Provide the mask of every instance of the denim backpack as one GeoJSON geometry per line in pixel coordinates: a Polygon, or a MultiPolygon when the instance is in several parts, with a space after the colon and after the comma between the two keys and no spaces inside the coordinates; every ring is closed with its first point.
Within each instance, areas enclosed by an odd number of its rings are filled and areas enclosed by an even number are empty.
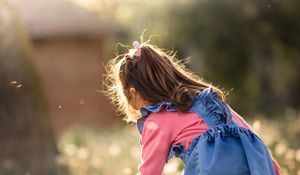
{"type": "MultiPolygon", "coordinates": [[[[183,160],[185,165],[184,172],[185,175],[276,175],[273,165],[271,157],[265,145],[259,137],[249,129],[238,126],[232,119],[230,110],[227,104],[220,99],[219,95],[211,88],[207,88],[193,97],[193,105],[189,111],[198,113],[209,127],[208,130],[194,139],[187,150],[184,150],[183,145],[173,145],[170,149],[167,161],[174,156],[179,157],[183,160]]],[[[138,128],[141,133],[144,122],[147,116],[152,112],[158,112],[165,106],[167,111],[176,111],[171,102],[162,102],[155,106],[150,106],[142,108],[142,118],[138,120],[138,128]]]]}

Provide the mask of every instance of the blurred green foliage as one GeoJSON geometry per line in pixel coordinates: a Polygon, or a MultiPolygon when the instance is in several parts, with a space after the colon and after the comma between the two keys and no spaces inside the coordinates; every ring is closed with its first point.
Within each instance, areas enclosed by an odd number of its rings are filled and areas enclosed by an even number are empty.
{"type": "Polygon", "coordinates": [[[258,113],[273,114],[284,111],[287,106],[299,108],[300,94],[297,90],[300,86],[300,54],[299,50],[300,46],[300,12],[299,14],[300,1],[292,0],[283,1],[277,0],[272,1],[250,0],[243,1],[239,0],[203,0],[201,1],[194,1],[183,8],[180,6],[174,5],[170,7],[168,27],[169,35],[165,38],[170,43],[175,44],[175,48],[178,48],[181,56],[192,55],[192,61],[191,68],[195,71],[201,72],[205,79],[230,91],[229,100],[235,108],[244,113],[258,113]]]}

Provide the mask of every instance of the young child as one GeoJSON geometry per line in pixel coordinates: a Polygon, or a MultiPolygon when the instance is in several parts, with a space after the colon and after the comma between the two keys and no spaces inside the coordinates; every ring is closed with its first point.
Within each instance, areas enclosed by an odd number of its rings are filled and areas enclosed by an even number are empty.
{"type": "Polygon", "coordinates": [[[270,175],[279,174],[279,165],[272,159],[263,143],[256,135],[245,121],[225,103],[225,96],[221,90],[205,82],[194,74],[186,70],[182,64],[175,60],[174,56],[165,53],[160,49],[155,46],[145,43],[139,44],[136,40],[131,50],[126,54],[116,58],[108,64],[109,96],[118,108],[118,111],[125,115],[128,122],[136,122],[138,130],[141,135],[142,152],[141,153],[142,162],[139,166],[139,175],[161,175],[166,162],[174,155],[181,158],[185,164],[184,173],[188,175],[270,175]]]}

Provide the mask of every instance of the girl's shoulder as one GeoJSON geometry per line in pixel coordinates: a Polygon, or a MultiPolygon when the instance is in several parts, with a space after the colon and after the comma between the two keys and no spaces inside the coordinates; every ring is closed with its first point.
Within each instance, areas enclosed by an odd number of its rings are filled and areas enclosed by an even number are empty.
{"type": "Polygon", "coordinates": [[[204,122],[201,117],[197,113],[193,112],[187,112],[183,113],[174,111],[168,111],[164,109],[158,112],[152,113],[146,118],[145,123],[146,128],[154,128],[151,126],[156,126],[156,127],[161,129],[170,131],[175,130],[182,130],[187,127],[196,125],[201,124],[204,122]]]}
{"type": "Polygon", "coordinates": [[[168,131],[176,125],[181,120],[182,116],[180,118],[180,116],[179,112],[173,111],[167,111],[166,109],[162,109],[161,111],[155,112],[150,113],[145,120],[145,124],[144,122],[145,128],[153,128],[153,126],[156,126],[156,128],[159,128],[163,130],[168,130],[168,131]]]}
{"type": "Polygon", "coordinates": [[[141,133],[145,133],[145,129],[148,130],[160,130],[160,132],[166,133],[170,131],[170,129],[174,127],[174,122],[175,122],[177,118],[178,112],[171,112],[166,110],[162,110],[160,111],[151,113],[146,117],[144,122],[143,125],[143,132],[141,133]]]}
{"type": "Polygon", "coordinates": [[[148,117],[147,116],[146,121],[150,121],[165,122],[173,122],[173,123],[177,121],[181,121],[181,122],[187,119],[188,117],[189,119],[192,118],[199,119],[199,117],[197,113],[193,112],[185,112],[185,113],[174,111],[169,111],[165,109],[160,110],[162,111],[150,113],[148,117]]]}

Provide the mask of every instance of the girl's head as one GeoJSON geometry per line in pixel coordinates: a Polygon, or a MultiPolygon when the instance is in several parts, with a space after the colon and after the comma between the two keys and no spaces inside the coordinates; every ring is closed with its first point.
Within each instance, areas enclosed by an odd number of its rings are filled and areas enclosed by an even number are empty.
{"type": "MultiPolygon", "coordinates": [[[[107,94],[115,104],[120,112],[126,115],[125,120],[134,122],[138,119],[140,107],[154,104],[163,101],[170,101],[179,112],[185,112],[192,106],[192,96],[206,88],[213,85],[206,83],[197,76],[186,70],[183,64],[175,59],[175,55],[171,55],[164,52],[156,46],[146,43],[140,44],[134,41],[134,48],[129,50],[129,53],[120,56],[110,61],[107,68],[108,76],[108,92],[107,94]]],[[[216,92],[218,92],[221,97],[224,98],[223,92],[217,88],[213,87],[216,92]]]]}

